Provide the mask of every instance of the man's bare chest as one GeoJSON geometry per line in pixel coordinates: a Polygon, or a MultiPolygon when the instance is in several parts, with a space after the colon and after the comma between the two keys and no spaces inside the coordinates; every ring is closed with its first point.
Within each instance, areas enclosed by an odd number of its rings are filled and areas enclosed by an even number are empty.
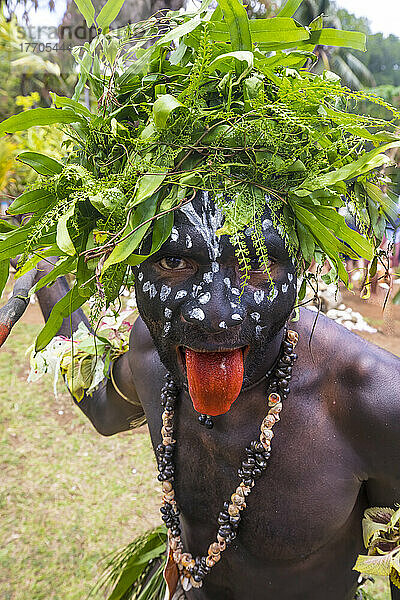
{"type": "MultiPolygon", "coordinates": [[[[248,554],[263,560],[299,560],[308,556],[330,542],[346,524],[356,504],[361,484],[357,476],[356,458],[331,421],[317,413],[294,419],[291,413],[296,407],[292,406],[283,411],[281,421],[276,426],[268,467],[256,484],[247,499],[238,533],[238,541],[248,554]]],[[[222,510],[224,502],[229,500],[240,480],[237,471],[245,455],[245,447],[255,436],[257,426],[230,435],[225,431],[218,431],[217,423],[213,431],[203,430],[193,419],[193,423],[178,423],[177,445],[175,454],[176,476],[175,489],[185,524],[195,532],[196,548],[189,549],[193,553],[205,553],[210,542],[216,536],[218,513],[222,510]]]]}

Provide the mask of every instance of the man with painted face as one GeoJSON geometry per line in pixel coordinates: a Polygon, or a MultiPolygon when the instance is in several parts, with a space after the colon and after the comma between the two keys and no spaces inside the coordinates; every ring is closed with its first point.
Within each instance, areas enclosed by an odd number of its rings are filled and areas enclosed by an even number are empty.
{"type": "MultiPolygon", "coordinates": [[[[273,287],[259,265],[249,230],[245,231],[252,267],[244,293],[240,295],[240,272],[233,248],[227,237],[216,234],[223,217],[206,193],[177,212],[171,236],[157,252],[135,269],[137,303],[140,314],[131,332],[130,350],[113,364],[112,377],[79,404],[101,435],[110,435],[130,429],[130,423],[144,411],[155,450],[161,442],[162,399],[175,389],[173,462],[175,467],[174,492],[180,511],[180,525],[184,551],[194,556],[204,556],[220,529],[234,520],[225,503],[238,484],[237,469],[245,458],[250,442],[259,438],[260,426],[268,410],[266,396],[272,374],[283,363],[283,405],[280,421],[276,423],[268,467],[256,481],[230,545],[223,553],[210,554],[202,587],[186,591],[188,600],[297,600],[352,600],[356,591],[358,574],[352,569],[358,554],[363,551],[361,524],[363,512],[369,506],[391,506],[400,501],[400,362],[397,357],[363,340],[321,315],[311,338],[316,313],[303,309],[297,322],[290,322],[296,298],[296,273],[284,243],[265,212],[262,229],[269,256],[273,287]],[[297,361],[282,362],[285,349],[294,347],[284,339],[287,325],[298,333],[297,361]],[[167,371],[175,382],[164,386],[167,371]]],[[[58,298],[51,289],[38,293],[45,314],[58,298]]],[[[400,599],[399,591],[392,589],[392,599],[400,599]]]]}

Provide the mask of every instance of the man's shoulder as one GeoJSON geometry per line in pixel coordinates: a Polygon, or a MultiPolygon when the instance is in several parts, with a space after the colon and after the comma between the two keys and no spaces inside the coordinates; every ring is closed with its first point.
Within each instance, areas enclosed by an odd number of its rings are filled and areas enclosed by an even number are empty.
{"type": "Polygon", "coordinates": [[[303,353],[307,360],[320,370],[321,376],[325,376],[333,382],[342,393],[348,392],[353,395],[348,399],[355,402],[360,401],[365,405],[369,401],[373,403],[377,401],[383,402],[390,401],[393,405],[393,400],[397,398],[400,412],[400,358],[353,333],[322,314],[318,314],[307,309],[301,309],[299,322],[292,327],[300,333],[299,353],[303,353]]]}

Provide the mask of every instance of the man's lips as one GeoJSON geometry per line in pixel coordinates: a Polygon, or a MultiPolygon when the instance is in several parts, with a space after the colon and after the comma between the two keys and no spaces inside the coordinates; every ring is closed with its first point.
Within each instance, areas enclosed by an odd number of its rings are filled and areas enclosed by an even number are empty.
{"type": "Polygon", "coordinates": [[[182,365],[186,371],[190,396],[196,411],[214,416],[226,413],[238,396],[243,385],[244,365],[244,358],[248,351],[249,346],[213,351],[208,351],[183,347],[178,348],[182,365]]]}

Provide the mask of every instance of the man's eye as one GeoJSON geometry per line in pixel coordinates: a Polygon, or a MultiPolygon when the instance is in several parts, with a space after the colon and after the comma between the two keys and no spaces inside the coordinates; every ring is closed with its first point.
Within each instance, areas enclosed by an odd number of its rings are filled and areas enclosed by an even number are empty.
{"type": "MultiPolygon", "coordinates": [[[[252,258],[250,261],[251,270],[256,271],[260,271],[264,272],[266,270],[265,267],[264,263],[258,258],[252,258]]],[[[272,267],[273,262],[272,260],[268,260],[268,267],[272,267]]]]}
{"type": "Polygon", "coordinates": [[[181,270],[186,268],[190,265],[189,264],[188,262],[180,258],[174,257],[164,257],[166,258],[162,258],[159,262],[159,264],[163,269],[172,270],[181,270]]]}

